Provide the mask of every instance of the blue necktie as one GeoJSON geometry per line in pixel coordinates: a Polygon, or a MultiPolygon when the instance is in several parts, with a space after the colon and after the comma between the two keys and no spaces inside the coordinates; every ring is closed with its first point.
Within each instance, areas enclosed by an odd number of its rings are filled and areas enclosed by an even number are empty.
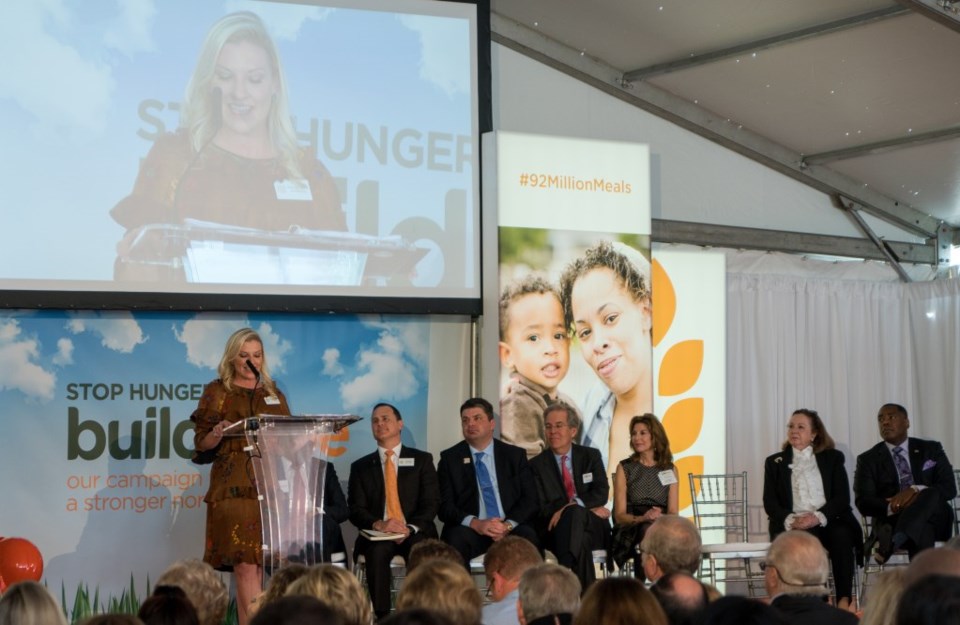
{"type": "Polygon", "coordinates": [[[500,514],[495,491],[489,472],[483,461],[484,452],[477,452],[475,455],[475,466],[482,499],[486,510],[487,518],[499,518],[500,514]]]}
{"type": "Polygon", "coordinates": [[[912,471],[906,458],[902,447],[898,446],[893,449],[893,456],[899,476],[901,490],[911,487],[914,483],[912,475],[912,471]]]}

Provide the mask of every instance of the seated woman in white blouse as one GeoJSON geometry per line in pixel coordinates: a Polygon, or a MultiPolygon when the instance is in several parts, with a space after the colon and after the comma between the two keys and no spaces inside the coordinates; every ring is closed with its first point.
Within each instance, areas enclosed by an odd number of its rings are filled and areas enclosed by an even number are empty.
{"type": "Polygon", "coordinates": [[[769,521],[769,532],[771,540],[785,530],[805,530],[815,535],[827,550],[833,571],[838,607],[850,609],[852,594],[852,582],[856,561],[862,561],[862,529],[851,511],[849,482],[845,466],[843,453],[836,449],[817,412],[813,410],[799,409],[792,414],[788,423],[788,437],[780,452],[768,457],[765,462],[763,502],[769,521]]]}

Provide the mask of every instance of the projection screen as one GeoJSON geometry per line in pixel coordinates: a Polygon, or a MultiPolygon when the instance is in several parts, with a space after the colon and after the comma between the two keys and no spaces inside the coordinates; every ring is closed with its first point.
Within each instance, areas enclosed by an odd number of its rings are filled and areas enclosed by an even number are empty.
{"type": "Polygon", "coordinates": [[[417,0],[314,2],[157,0],[40,2],[11,0],[0,7],[6,66],[0,77],[0,224],[6,242],[0,248],[0,307],[183,308],[476,313],[479,309],[479,181],[478,13],[476,3],[417,0]]]}

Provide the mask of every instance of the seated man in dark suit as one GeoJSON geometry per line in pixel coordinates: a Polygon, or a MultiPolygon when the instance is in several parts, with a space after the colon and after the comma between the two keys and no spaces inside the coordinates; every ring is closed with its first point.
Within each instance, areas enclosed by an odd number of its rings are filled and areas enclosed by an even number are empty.
{"type": "Polygon", "coordinates": [[[577,575],[584,592],[596,578],[592,553],[593,549],[608,549],[611,541],[610,510],[606,507],[609,497],[609,485],[599,449],[573,444],[579,427],[578,415],[562,402],[547,406],[543,418],[547,448],[530,462],[536,478],[540,510],[537,525],[543,544],[556,555],[558,563],[569,568],[577,575]]]}
{"type": "Polygon", "coordinates": [[[814,623],[821,625],[855,625],[860,621],[854,613],[831,606],[826,601],[829,591],[826,586],[830,570],[826,551],[815,536],[802,530],[791,530],[779,534],[772,542],[763,565],[766,590],[771,600],[770,605],[783,614],[787,621],[799,625],[814,623]]]}
{"type": "Polygon", "coordinates": [[[412,546],[423,539],[437,536],[434,522],[439,504],[437,477],[431,454],[401,445],[402,418],[395,406],[381,402],[374,407],[371,418],[373,436],[378,445],[378,450],[352,463],[348,489],[348,501],[351,521],[361,532],[355,545],[355,556],[364,555],[366,560],[366,573],[372,604],[378,618],[390,612],[390,561],[396,554],[406,558],[412,546]],[[370,540],[362,533],[370,530],[398,535],[394,540],[370,540]]]}
{"type": "Polygon", "coordinates": [[[289,436],[281,444],[281,456],[275,466],[277,489],[275,505],[280,509],[271,510],[271,528],[282,536],[306,536],[307,542],[306,547],[295,541],[288,546],[287,561],[311,564],[321,562],[330,562],[332,554],[345,552],[345,547],[340,524],[349,518],[349,509],[334,465],[315,454],[323,443],[317,436],[289,436]],[[304,527],[312,521],[313,528],[304,527]],[[313,497],[307,497],[312,488],[313,497]],[[286,522],[290,527],[281,527],[286,522]]]}
{"type": "Polygon", "coordinates": [[[538,545],[536,532],[530,523],[537,512],[537,491],[524,449],[493,439],[495,421],[492,405],[484,398],[472,398],[463,403],[460,410],[462,431],[465,440],[441,452],[438,468],[441,501],[439,516],[444,525],[441,538],[459,551],[468,565],[471,559],[486,552],[492,543],[508,535],[520,536],[538,545]]]}
{"type": "Polygon", "coordinates": [[[882,442],[858,456],[854,479],[855,504],[862,515],[872,517],[873,533],[867,540],[866,553],[877,540],[876,560],[882,565],[896,549],[905,548],[911,558],[920,551],[933,546],[935,540],[946,540],[951,534],[952,512],[949,503],[957,494],[953,470],[939,442],[908,437],[909,419],[905,407],[895,404],[886,404],[880,408],[877,418],[882,442]]]}

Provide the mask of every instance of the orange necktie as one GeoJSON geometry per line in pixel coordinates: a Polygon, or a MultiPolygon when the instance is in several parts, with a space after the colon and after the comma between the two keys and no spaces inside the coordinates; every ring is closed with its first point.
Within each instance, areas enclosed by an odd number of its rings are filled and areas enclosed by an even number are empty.
{"type": "Polygon", "coordinates": [[[393,450],[387,450],[384,468],[384,473],[386,492],[386,506],[387,518],[404,522],[404,517],[400,503],[397,484],[397,471],[394,464],[393,457],[394,453],[393,450]]]}

